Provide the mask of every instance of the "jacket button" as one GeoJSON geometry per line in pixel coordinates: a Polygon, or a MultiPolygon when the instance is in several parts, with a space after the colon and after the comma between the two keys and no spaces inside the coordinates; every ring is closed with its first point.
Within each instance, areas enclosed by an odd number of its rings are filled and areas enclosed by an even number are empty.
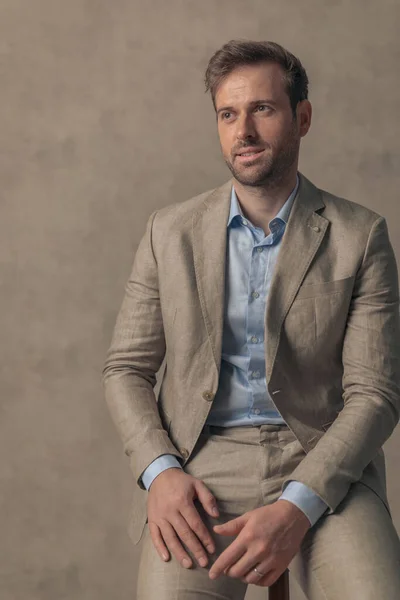
{"type": "Polygon", "coordinates": [[[319,230],[321,229],[317,226],[312,226],[312,229],[317,232],[321,231],[319,230]]]}
{"type": "Polygon", "coordinates": [[[181,447],[180,452],[185,459],[189,456],[189,453],[187,449],[186,448],[182,448],[181,447]]]}
{"type": "Polygon", "coordinates": [[[214,399],[215,395],[213,392],[209,391],[205,391],[202,395],[202,397],[206,400],[210,402],[214,399]]]}

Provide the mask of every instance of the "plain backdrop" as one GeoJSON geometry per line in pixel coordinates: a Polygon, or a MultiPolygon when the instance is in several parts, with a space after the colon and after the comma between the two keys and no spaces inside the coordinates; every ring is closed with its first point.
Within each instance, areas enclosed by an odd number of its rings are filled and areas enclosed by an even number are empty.
{"type": "MultiPolygon", "coordinates": [[[[224,43],[233,38],[277,41],[299,56],[308,72],[313,116],[311,130],[302,142],[299,169],[318,186],[367,206],[385,216],[396,255],[400,260],[399,151],[399,0],[364,1],[214,0],[112,0],[0,0],[0,79],[1,83],[0,140],[1,211],[0,226],[0,487],[0,597],[4,600],[133,600],[140,546],[133,547],[125,530],[134,482],[104,399],[100,374],[135,253],[149,215],[155,210],[223,184],[231,175],[221,155],[211,98],[204,91],[203,77],[209,58],[224,43]]],[[[388,495],[397,531],[400,526],[399,432],[397,428],[384,447],[387,461],[388,495]]],[[[266,599],[267,589],[250,586],[246,600],[266,599]]],[[[305,599],[295,583],[291,581],[293,600],[305,599]]]]}

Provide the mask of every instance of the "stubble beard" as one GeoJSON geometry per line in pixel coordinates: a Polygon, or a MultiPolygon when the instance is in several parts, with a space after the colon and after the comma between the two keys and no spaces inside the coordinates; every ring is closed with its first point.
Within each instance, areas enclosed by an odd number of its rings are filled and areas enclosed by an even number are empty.
{"type": "Polygon", "coordinates": [[[277,151],[269,145],[265,148],[264,153],[260,161],[252,165],[238,164],[234,158],[233,162],[226,158],[224,159],[234,178],[242,185],[252,187],[266,187],[270,189],[280,186],[286,179],[291,168],[297,159],[299,150],[300,139],[295,135],[294,131],[290,131],[281,147],[277,151]]]}

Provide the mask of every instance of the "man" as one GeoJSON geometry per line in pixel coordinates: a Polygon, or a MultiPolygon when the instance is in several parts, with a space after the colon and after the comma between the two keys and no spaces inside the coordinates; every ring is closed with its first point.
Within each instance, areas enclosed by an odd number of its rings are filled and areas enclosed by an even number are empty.
{"type": "Polygon", "coordinates": [[[400,403],[400,345],[398,270],[384,217],[365,207],[318,188],[298,171],[300,139],[307,134],[312,120],[306,72],[298,59],[275,42],[231,41],[212,56],[206,72],[206,87],[211,90],[223,156],[233,178],[221,186],[153,212],[138,247],[103,372],[106,399],[136,480],[128,531],[134,545],[143,540],[137,591],[138,600],[209,597],[243,599],[248,585],[271,586],[288,566],[310,600],[398,599],[400,585],[400,545],[387,501],[383,446],[398,423],[400,403]],[[157,405],[153,387],[164,356],[166,365],[157,405]]]}

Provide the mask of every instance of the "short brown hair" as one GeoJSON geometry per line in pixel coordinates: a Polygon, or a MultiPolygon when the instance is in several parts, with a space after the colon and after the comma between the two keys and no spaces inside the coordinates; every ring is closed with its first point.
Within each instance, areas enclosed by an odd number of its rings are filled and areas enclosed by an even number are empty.
{"type": "Polygon", "coordinates": [[[308,89],[309,81],[306,72],[299,59],[279,44],[271,41],[253,41],[238,39],[227,42],[211,57],[206,70],[204,79],[207,93],[210,90],[214,108],[216,112],[215,98],[218,87],[226,77],[236,68],[240,66],[269,62],[279,63],[284,72],[283,78],[286,90],[290,100],[293,116],[295,116],[297,103],[308,98],[308,89]]]}

